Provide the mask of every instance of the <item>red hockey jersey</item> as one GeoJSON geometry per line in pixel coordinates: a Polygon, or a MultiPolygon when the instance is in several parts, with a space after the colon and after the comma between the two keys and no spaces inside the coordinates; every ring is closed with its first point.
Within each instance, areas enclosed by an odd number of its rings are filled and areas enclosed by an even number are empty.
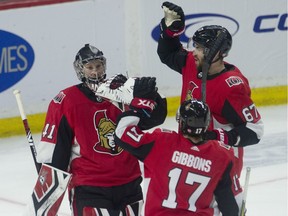
{"type": "Polygon", "coordinates": [[[124,106],[119,103],[114,103],[96,96],[90,91],[85,90],[81,84],[77,86],[73,86],[62,91],[50,102],[40,143],[37,146],[37,158],[38,162],[47,163],[55,167],[65,171],[67,170],[73,174],[70,187],[79,185],[100,186],[107,187],[125,184],[141,176],[138,160],[133,156],[115,144],[113,136],[116,125],[116,119],[118,115],[124,111],[124,106]]]}
{"type": "MultiPolygon", "coordinates": [[[[229,73],[222,73],[211,76],[208,75],[206,87],[206,99],[209,106],[211,110],[213,119],[210,129],[215,128],[226,128],[231,129],[228,120],[224,117],[223,112],[225,109],[225,103],[229,103],[234,109],[237,114],[241,120],[238,121],[246,122],[257,123],[261,118],[251,98],[251,92],[247,78],[243,76],[243,75],[236,66],[225,63],[226,67],[229,68],[229,73]]],[[[186,99],[196,98],[197,99],[201,99],[201,76],[198,72],[195,65],[195,61],[192,53],[190,52],[187,56],[187,62],[186,66],[182,70],[182,78],[183,82],[182,89],[181,102],[186,99]]]]}
{"type": "Polygon", "coordinates": [[[118,144],[142,160],[151,174],[151,179],[146,197],[145,214],[156,216],[161,215],[170,216],[175,215],[188,216],[199,215],[212,216],[214,211],[212,205],[214,198],[216,198],[220,210],[226,215],[234,216],[238,215],[238,207],[234,198],[230,174],[232,172],[234,159],[232,147],[224,145],[223,143],[213,140],[205,142],[199,145],[194,144],[182,135],[175,132],[163,129],[157,129],[150,133],[144,133],[136,126],[138,121],[136,116],[125,116],[120,119],[115,133],[116,137],[115,139],[118,144]]]}
{"type": "MultiPolygon", "coordinates": [[[[237,125],[243,124],[244,125],[261,136],[262,132],[262,122],[261,117],[256,108],[256,107],[251,98],[251,92],[248,81],[236,66],[226,63],[225,66],[229,71],[214,75],[208,75],[206,85],[206,101],[211,111],[212,119],[209,129],[222,128],[229,131],[237,125]]],[[[187,53],[186,65],[182,69],[182,77],[183,83],[182,88],[181,101],[193,98],[197,99],[201,99],[201,82],[201,74],[197,71],[194,58],[192,52],[187,53]]],[[[240,176],[243,164],[243,147],[234,148],[235,156],[239,159],[237,163],[238,176],[240,176]]]]}
{"type": "MultiPolygon", "coordinates": [[[[222,128],[228,131],[231,139],[231,145],[237,145],[237,147],[242,147],[255,144],[259,142],[263,135],[263,123],[259,114],[251,98],[251,94],[249,84],[247,80],[236,66],[225,62],[225,70],[217,74],[207,76],[206,95],[206,102],[210,108],[213,119],[210,129],[215,128],[222,128]]],[[[184,49],[178,37],[170,38],[165,38],[159,37],[157,52],[161,61],[175,71],[182,74],[182,88],[181,101],[192,97],[197,99],[201,99],[201,81],[202,75],[198,71],[195,65],[195,60],[193,56],[193,53],[184,49]]]]}

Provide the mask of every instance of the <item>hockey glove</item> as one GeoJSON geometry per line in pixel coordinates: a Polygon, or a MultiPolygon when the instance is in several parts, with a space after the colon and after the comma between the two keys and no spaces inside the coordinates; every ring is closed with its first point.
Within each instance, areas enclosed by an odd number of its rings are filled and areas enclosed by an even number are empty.
{"type": "Polygon", "coordinates": [[[124,75],[120,74],[118,74],[108,79],[104,82],[100,84],[99,85],[95,93],[96,96],[99,96],[108,99],[112,101],[119,102],[126,104],[130,104],[130,103],[133,98],[133,88],[135,80],[132,78],[127,79],[124,75]]]}
{"type": "Polygon", "coordinates": [[[217,140],[221,141],[226,144],[228,144],[228,136],[225,130],[221,129],[217,129],[210,131],[206,131],[206,133],[204,135],[204,139],[207,140],[217,140]]]}
{"type": "Polygon", "coordinates": [[[227,145],[234,146],[238,146],[238,145],[240,141],[240,137],[237,132],[238,131],[233,130],[229,131],[226,131],[220,128],[210,131],[206,131],[206,132],[204,135],[204,139],[207,140],[217,140],[221,141],[227,145]]]}
{"type": "Polygon", "coordinates": [[[152,112],[155,108],[156,104],[155,99],[157,95],[156,81],[156,77],[142,77],[140,78],[136,78],[135,81],[133,93],[133,100],[131,101],[130,108],[136,112],[141,113],[139,114],[143,117],[148,117],[150,118],[152,112]]]}
{"type": "Polygon", "coordinates": [[[167,114],[167,101],[165,97],[166,96],[160,95],[158,92],[157,95],[155,99],[156,105],[155,109],[151,112],[151,116],[148,118],[142,118],[140,122],[138,123],[138,127],[142,129],[140,130],[148,130],[152,128],[160,125],[163,124],[166,118],[167,114]]]}
{"type": "Polygon", "coordinates": [[[129,107],[131,107],[129,108],[135,112],[139,113],[139,116],[142,117],[146,117],[150,118],[152,113],[156,106],[156,102],[152,100],[143,98],[133,98],[129,107]]]}
{"type": "Polygon", "coordinates": [[[143,77],[139,78],[136,78],[135,81],[133,93],[133,97],[136,98],[143,98],[153,100],[155,100],[157,94],[156,79],[155,77],[143,77]]]}
{"type": "MultiPolygon", "coordinates": [[[[123,84],[127,81],[127,77],[121,74],[118,74],[114,76],[109,80],[110,84],[110,89],[115,89],[120,88],[118,87],[125,85],[123,84]]],[[[108,83],[108,80],[107,81],[108,83]]]]}
{"type": "Polygon", "coordinates": [[[161,36],[162,38],[167,37],[176,37],[180,35],[184,32],[185,28],[185,18],[184,13],[181,7],[169,2],[165,2],[161,5],[164,11],[164,17],[161,21],[160,27],[161,29],[161,36]]]}

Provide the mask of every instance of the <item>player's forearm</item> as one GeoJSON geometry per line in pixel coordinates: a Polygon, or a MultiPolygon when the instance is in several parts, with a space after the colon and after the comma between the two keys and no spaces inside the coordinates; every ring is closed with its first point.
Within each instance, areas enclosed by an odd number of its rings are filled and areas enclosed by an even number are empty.
{"type": "Polygon", "coordinates": [[[140,121],[140,117],[135,112],[134,114],[130,111],[126,112],[124,112],[119,118],[116,129],[115,130],[114,140],[116,144],[136,157],[140,160],[143,161],[146,157],[150,150],[152,146],[148,145],[142,145],[140,141],[141,138],[143,134],[139,134],[136,130],[137,125],[140,121]]]}
{"type": "Polygon", "coordinates": [[[182,50],[182,46],[178,37],[174,38],[168,39],[159,38],[157,52],[161,62],[165,64],[172,69],[180,73],[182,73],[182,67],[184,67],[185,66],[187,53],[186,51],[182,50]]]}
{"type": "MultiPolygon", "coordinates": [[[[136,146],[134,146],[135,142],[138,138],[133,134],[136,133],[136,128],[138,124],[140,121],[140,114],[137,112],[133,112],[133,110],[129,110],[129,111],[124,112],[118,116],[117,123],[117,125],[115,129],[114,138],[115,143],[121,147],[122,148],[133,154],[134,154],[134,148],[136,148],[136,146]]],[[[138,137],[138,132],[137,135],[138,137]]]]}
{"type": "Polygon", "coordinates": [[[223,117],[229,122],[233,125],[233,129],[229,131],[226,131],[226,135],[227,134],[229,138],[228,140],[229,140],[228,144],[232,146],[241,147],[257,144],[259,142],[263,135],[263,131],[264,129],[262,120],[260,119],[256,122],[254,121],[248,122],[247,119],[242,116],[243,115],[243,111],[241,112],[237,112],[235,108],[231,105],[233,103],[226,100],[222,113],[223,117]]]}
{"type": "Polygon", "coordinates": [[[232,141],[230,142],[234,144],[232,145],[238,147],[243,147],[256,144],[259,143],[260,139],[256,132],[251,129],[247,127],[247,124],[242,124],[227,132],[230,140],[232,141]]]}

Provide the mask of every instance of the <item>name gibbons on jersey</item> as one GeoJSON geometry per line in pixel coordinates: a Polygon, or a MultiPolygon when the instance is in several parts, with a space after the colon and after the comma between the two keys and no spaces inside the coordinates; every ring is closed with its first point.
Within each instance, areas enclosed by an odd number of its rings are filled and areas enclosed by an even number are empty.
{"type": "Polygon", "coordinates": [[[203,158],[182,152],[178,151],[174,151],[174,152],[171,159],[173,163],[184,165],[188,167],[191,167],[198,170],[206,172],[210,172],[212,163],[210,160],[204,159],[203,158]]]}

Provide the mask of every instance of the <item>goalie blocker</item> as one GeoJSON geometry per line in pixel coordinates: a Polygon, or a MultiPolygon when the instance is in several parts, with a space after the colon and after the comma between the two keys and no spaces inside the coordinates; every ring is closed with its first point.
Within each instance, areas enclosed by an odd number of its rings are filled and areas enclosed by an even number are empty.
{"type": "Polygon", "coordinates": [[[43,164],[39,173],[39,175],[32,194],[31,198],[24,214],[26,216],[56,216],[64,196],[66,190],[68,185],[71,178],[71,174],[60,170],[48,165],[43,164]]]}

